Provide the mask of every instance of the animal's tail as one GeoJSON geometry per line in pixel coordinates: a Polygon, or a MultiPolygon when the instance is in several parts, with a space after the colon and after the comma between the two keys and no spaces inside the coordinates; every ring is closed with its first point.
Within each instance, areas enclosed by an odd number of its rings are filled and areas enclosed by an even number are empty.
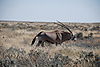
{"type": "Polygon", "coordinates": [[[36,39],[36,37],[40,35],[43,31],[42,31],[36,35],[32,41],[31,45],[33,45],[36,39]]]}

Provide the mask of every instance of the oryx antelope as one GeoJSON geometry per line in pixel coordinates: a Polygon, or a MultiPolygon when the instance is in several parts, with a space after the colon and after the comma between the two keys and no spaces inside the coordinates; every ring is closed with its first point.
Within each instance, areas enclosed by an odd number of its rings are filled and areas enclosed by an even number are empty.
{"type": "Polygon", "coordinates": [[[32,42],[31,45],[33,45],[35,43],[36,39],[38,39],[38,42],[36,46],[40,46],[41,45],[43,47],[44,46],[44,42],[47,42],[52,44],[56,44],[57,45],[57,44],[60,44],[63,43],[65,41],[73,39],[73,34],[69,28],[65,26],[64,24],[58,21],[58,23],[55,23],[65,28],[70,32],[61,31],[61,30],[55,30],[51,32],[44,32],[44,31],[39,32],[34,38],[32,42]],[[59,24],[58,24],[59,23],[59,24]]]}

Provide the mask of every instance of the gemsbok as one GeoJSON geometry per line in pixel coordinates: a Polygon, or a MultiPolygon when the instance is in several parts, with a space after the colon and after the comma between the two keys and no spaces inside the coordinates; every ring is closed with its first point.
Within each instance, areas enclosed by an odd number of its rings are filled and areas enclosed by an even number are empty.
{"type": "Polygon", "coordinates": [[[47,42],[52,44],[56,44],[57,47],[57,44],[62,44],[64,41],[73,40],[73,34],[69,28],[65,25],[62,23],[58,21],[59,22],[54,24],[57,24],[67,29],[69,32],[67,32],[59,30],[55,30],[51,32],[46,32],[42,31],[37,34],[34,38],[31,44],[32,46],[34,44],[36,40],[38,40],[38,44],[37,42],[36,46],[40,46],[40,44],[43,48],[44,46],[44,42],[47,42]]]}

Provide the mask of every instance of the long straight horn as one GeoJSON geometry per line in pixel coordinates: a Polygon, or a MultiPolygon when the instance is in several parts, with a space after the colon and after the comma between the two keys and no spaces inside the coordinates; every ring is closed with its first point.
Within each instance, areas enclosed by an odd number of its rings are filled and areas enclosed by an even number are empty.
{"type": "Polygon", "coordinates": [[[58,23],[55,23],[65,28],[71,33],[72,33],[72,36],[73,34],[71,30],[65,25],[59,21],[57,20],[56,20],[58,23]],[[59,22],[61,24],[58,24],[59,22]]]}

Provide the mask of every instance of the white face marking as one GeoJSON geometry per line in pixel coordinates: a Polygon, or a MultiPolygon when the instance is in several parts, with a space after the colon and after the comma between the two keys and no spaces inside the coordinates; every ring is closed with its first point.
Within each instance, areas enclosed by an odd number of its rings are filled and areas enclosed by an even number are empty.
{"type": "Polygon", "coordinates": [[[77,38],[74,38],[74,40],[77,40],[77,38]]]}

